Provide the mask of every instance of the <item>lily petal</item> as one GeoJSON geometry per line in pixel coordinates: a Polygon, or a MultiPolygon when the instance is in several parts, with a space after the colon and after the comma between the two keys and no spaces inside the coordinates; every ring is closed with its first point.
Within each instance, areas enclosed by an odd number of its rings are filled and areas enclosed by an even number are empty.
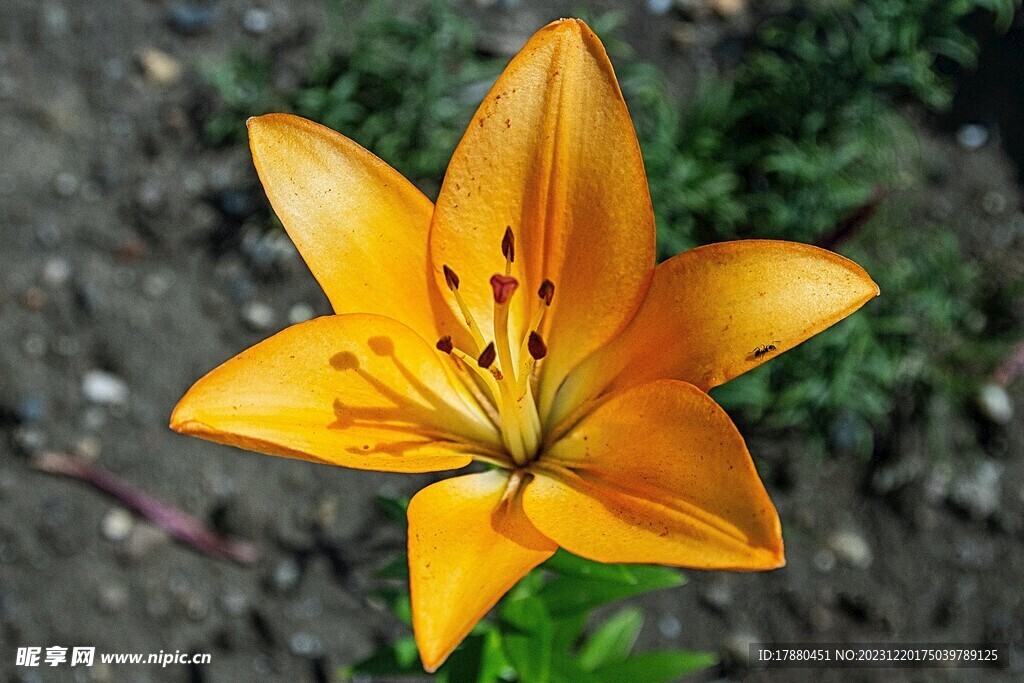
{"type": "Polygon", "coordinates": [[[434,306],[444,309],[428,274],[427,237],[433,209],[431,202],[398,172],[351,140],[327,128],[297,116],[282,114],[269,114],[248,120],[250,143],[254,164],[275,212],[328,297],[336,313],[373,313],[401,320],[427,340],[441,336],[434,318],[434,306]]]}
{"type": "Polygon", "coordinates": [[[665,380],[642,385],[613,396],[551,447],[536,467],[536,478],[523,489],[523,509],[540,531],[571,552],[596,561],[619,563],[655,563],[709,569],[751,570],[776,568],[784,563],[779,519],[755,469],[741,436],[723,410],[700,389],[682,382],[665,380]]]}
{"type": "Polygon", "coordinates": [[[523,512],[515,490],[507,494],[510,478],[506,472],[496,471],[457,477],[434,484],[418,492],[410,503],[408,511],[409,527],[408,548],[414,633],[425,668],[431,672],[438,668],[475,625],[519,579],[554,553],[556,545],[538,532],[523,512]]]}
{"type": "Polygon", "coordinates": [[[292,326],[229,360],[196,383],[179,402],[172,415],[171,426],[176,431],[259,452],[361,469],[408,472],[447,470],[467,465],[473,453],[488,453],[501,445],[495,428],[462,385],[456,383],[435,350],[405,325],[381,316],[362,314],[324,317],[292,326]]]}
{"type": "Polygon", "coordinates": [[[860,266],[834,253],[801,243],[767,240],[741,240],[700,247],[675,256],[657,267],[647,298],[629,327],[609,345],[595,354],[572,373],[560,391],[549,424],[556,425],[590,398],[665,377],[687,381],[707,391],[795,346],[850,315],[879,293],[878,287],[860,266]]]}
{"type": "Polygon", "coordinates": [[[487,335],[492,326],[494,300],[488,281],[493,274],[504,272],[505,262],[500,247],[506,227],[512,227],[516,243],[512,273],[525,286],[513,300],[512,329],[518,340],[525,332],[523,328],[539,301],[535,293],[545,277],[557,286],[545,335],[548,351],[541,368],[540,406],[542,413],[567,372],[618,332],[632,318],[646,291],[654,266],[654,219],[639,146],[612,67],[598,38],[579,20],[561,20],[539,31],[505,69],[480,107],[453,156],[435,208],[430,247],[436,282],[445,288],[444,264],[458,272],[465,302],[487,335]]]}

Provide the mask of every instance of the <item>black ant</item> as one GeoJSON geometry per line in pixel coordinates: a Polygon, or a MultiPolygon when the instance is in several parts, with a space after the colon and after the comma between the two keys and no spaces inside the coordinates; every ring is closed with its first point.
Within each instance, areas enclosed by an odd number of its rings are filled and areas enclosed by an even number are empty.
{"type": "Polygon", "coordinates": [[[778,350],[776,344],[781,342],[777,340],[772,343],[757,347],[753,352],[753,359],[759,359],[771,352],[778,350]]]}

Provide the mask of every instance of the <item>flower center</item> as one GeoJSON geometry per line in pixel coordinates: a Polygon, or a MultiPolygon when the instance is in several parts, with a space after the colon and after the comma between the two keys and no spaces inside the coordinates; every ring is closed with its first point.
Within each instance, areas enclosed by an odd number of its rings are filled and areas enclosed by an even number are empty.
{"type": "Polygon", "coordinates": [[[510,303],[519,286],[518,280],[510,274],[515,257],[515,239],[511,228],[507,228],[500,245],[505,259],[505,272],[493,275],[490,279],[494,302],[492,341],[488,341],[459,292],[460,281],[458,275],[447,265],[443,266],[446,282],[457,303],[476,348],[468,351],[455,347],[449,335],[437,341],[437,348],[452,357],[458,368],[469,375],[477,394],[496,417],[506,449],[517,466],[525,466],[538,455],[541,439],[541,425],[533,393],[536,364],[547,355],[547,348],[539,330],[554,295],[554,284],[545,278],[537,293],[540,301],[527,329],[519,340],[513,339],[509,327],[510,303]],[[513,356],[513,348],[518,348],[518,356],[513,356]]]}

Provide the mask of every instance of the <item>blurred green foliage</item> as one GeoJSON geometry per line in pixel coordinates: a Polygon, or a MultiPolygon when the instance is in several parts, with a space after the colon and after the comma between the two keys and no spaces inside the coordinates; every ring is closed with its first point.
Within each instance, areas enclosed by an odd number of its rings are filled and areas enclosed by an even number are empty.
{"type": "MultiPolygon", "coordinates": [[[[446,683],[517,681],[523,683],[667,683],[718,663],[715,653],[671,650],[633,652],[644,623],[643,613],[628,606],[603,619],[595,619],[592,612],[620,600],[685,584],[684,576],[667,566],[609,565],[588,561],[561,550],[525,577],[498,603],[494,619],[482,620],[436,673],[436,680],[446,683]]],[[[381,647],[365,660],[345,668],[339,677],[344,681],[361,676],[387,677],[424,676],[413,636],[405,636],[381,647]]],[[[407,559],[403,554],[378,572],[376,597],[409,626],[411,613],[407,583],[407,559]]],[[[394,522],[405,527],[404,500],[384,498],[379,501],[394,522]]]]}
{"type": "Polygon", "coordinates": [[[428,193],[436,193],[449,158],[492,79],[501,71],[501,63],[477,54],[474,27],[439,0],[432,1],[417,12],[398,14],[384,2],[369,2],[355,28],[351,46],[345,47],[342,41],[353,31],[340,25],[345,10],[356,12],[360,3],[328,2],[331,30],[309,51],[307,72],[292,88],[274,88],[275,62],[273,56],[240,52],[232,61],[207,71],[206,76],[222,100],[216,113],[207,120],[205,134],[214,143],[245,141],[244,120],[249,116],[275,111],[295,113],[344,133],[381,157],[428,193]]]}
{"type": "MultiPolygon", "coordinates": [[[[760,23],[735,69],[724,77],[707,77],[685,109],[667,97],[660,72],[637,60],[622,42],[614,40],[615,16],[589,18],[611,53],[641,141],[657,218],[661,258],[700,244],[747,237],[788,239],[830,246],[861,263],[878,282],[884,294],[859,314],[774,361],[716,390],[715,397],[739,419],[775,430],[799,429],[839,450],[870,454],[875,435],[888,433],[894,414],[924,418],[934,403],[963,407],[1005,346],[1006,328],[995,334],[989,308],[995,292],[979,267],[965,258],[950,225],[929,224],[889,201],[872,221],[863,220],[885,192],[899,200],[923,189],[915,137],[898,107],[911,102],[938,109],[950,103],[951,87],[941,74],[940,61],[970,65],[977,47],[958,25],[971,12],[988,11],[996,23],[1007,26],[1021,0],[810,0],[760,23]]],[[[311,53],[308,71],[293,88],[273,87],[274,59],[242,55],[208,73],[222,100],[206,127],[212,141],[242,140],[245,117],[268,111],[292,111],[340,130],[384,158],[430,194],[438,188],[451,151],[501,64],[476,52],[473,26],[436,0],[405,16],[374,2],[354,29],[354,40],[346,49],[334,29],[311,53]]]]}

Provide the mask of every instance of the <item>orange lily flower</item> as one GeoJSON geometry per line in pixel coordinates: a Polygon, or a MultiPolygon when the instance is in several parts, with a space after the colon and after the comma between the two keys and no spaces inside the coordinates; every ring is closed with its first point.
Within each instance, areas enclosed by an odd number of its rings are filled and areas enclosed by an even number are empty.
{"type": "Polygon", "coordinates": [[[180,432],[265,453],[363,469],[405,472],[452,470],[480,460],[492,469],[441,481],[418,492],[409,505],[409,562],[414,631],[425,668],[434,671],[504,593],[559,547],[596,561],[740,570],[772,569],[784,564],[780,522],[738,431],[706,391],[783,352],[851,314],[879,291],[861,267],[835,254],[802,244],[754,239],[696,248],[656,266],[654,219],[638,142],[609,60],[598,38],[580,20],[562,20],[539,30],[497,80],[455,151],[435,206],[387,164],[338,133],[298,117],[273,113],[248,121],[253,160],[274,209],[329,298],[336,314],[290,327],[223,364],[195,384],[175,409],[170,426],[180,432]]]}

